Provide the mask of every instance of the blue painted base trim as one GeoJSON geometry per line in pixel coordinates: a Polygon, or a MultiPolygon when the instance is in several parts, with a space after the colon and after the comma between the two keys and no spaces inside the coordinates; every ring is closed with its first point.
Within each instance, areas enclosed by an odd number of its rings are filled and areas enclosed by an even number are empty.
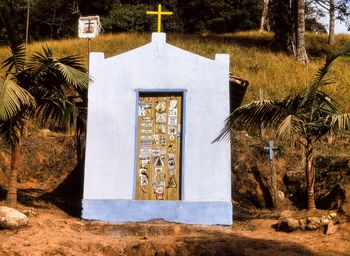
{"type": "Polygon", "coordinates": [[[82,218],[85,219],[106,221],[113,222],[134,222],[147,221],[157,219],[162,219],[169,221],[189,224],[230,225],[232,224],[232,204],[229,202],[214,202],[210,201],[200,202],[178,201],[148,201],[126,200],[109,200],[83,199],[83,205],[82,218]]]}

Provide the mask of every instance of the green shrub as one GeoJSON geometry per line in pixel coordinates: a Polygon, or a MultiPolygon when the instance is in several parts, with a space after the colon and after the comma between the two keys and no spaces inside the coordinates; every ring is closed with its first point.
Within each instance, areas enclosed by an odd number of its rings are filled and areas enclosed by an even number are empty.
{"type": "Polygon", "coordinates": [[[136,5],[126,4],[115,4],[107,17],[102,18],[102,26],[105,31],[110,32],[115,32],[126,31],[130,32],[139,31],[149,31],[152,25],[151,20],[146,18],[146,11],[151,9],[151,6],[143,4],[136,5]]]}

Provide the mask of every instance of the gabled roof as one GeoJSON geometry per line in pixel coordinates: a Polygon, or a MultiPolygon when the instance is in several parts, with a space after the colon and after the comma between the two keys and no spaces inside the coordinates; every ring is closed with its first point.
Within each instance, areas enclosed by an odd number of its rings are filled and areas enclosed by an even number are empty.
{"type": "Polygon", "coordinates": [[[166,43],[166,33],[152,33],[152,38],[151,42],[147,44],[132,50],[125,52],[121,54],[110,57],[106,59],[107,62],[112,61],[118,58],[118,62],[124,58],[128,58],[133,56],[132,55],[144,56],[149,56],[153,53],[154,54],[162,54],[166,58],[173,56],[179,56],[189,61],[194,60],[198,61],[209,62],[216,61],[213,59],[207,58],[190,52],[177,47],[170,44],[166,43]],[[149,53],[150,55],[146,54],[149,53]],[[144,54],[139,53],[145,53],[144,54]]]}

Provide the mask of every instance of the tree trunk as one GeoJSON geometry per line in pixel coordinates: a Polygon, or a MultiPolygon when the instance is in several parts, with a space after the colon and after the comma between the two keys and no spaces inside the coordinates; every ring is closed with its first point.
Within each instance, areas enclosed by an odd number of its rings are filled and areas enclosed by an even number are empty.
{"type": "Polygon", "coordinates": [[[263,0],[263,10],[261,18],[260,27],[260,32],[265,31],[269,31],[268,20],[268,16],[269,4],[270,0],[263,0]]]}
{"type": "MultiPolygon", "coordinates": [[[[86,143],[86,139],[87,123],[86,125],[87,116],[84,116],[84,114],[82,111],[79,115],[77,123],[77,127],[80,127],[80,129],[77,129],[76,133],[77,147],[77,161],[78,165],[84,158],[85,160],[86,143]]],[[[88,90],[85,90],[82,94],[83,103],[83,107],[87,110],[88,100],[88,90]]]]}
{"type": "Polygon", "coordinates": [[[287,1],[283,0],[270,0],[271,10],[271,16],[274,26],[273,28],[275,33],[272,42],[272,47],[276,50],[287,51],[294,55],[296,54],[295,50],[295,46],[294,42],[295,36],[294,25],[293,27],[294,21],[292,11],[293,10],[294,2],[287,1]]]}
{"type": "Polygon", "coordinates": [[[329,33],[328,42],[330,45],[334,45],[335,41],[334,35],[335,33],[335,0],[329,0],[330,7],[329,14],[330,19],[329,22],[329,33]]]}
{"type": "Polygon", "coordinates": [[[78,164],[84,159],[86,147],[86,130],[84,129],[85,130],[81,132],[75,136],[76,138],[77,147],[76,148],[77,162],[78,164]]]}
{"type": "Polygon", "coordinates": [[[307,189],[308,195],[307,200],[307,206],[309,210],[311,210],[316,209],[314,193],[315,179],[314,159],[314,158],[312,145],[311,147],[310,144],[306,149],[305,158],[306,162],[305,167],[305,172],[307,189]]]}
{"type": "Polygon", "coordinates": [[[15,206],[17,203],[17,172],[20,160],[20,145],[18,144],[16,145],[11,146],[11,165],[9,183],[8,188],[6,201],[7,205],[11,206],[15,206]]]}
{"type": "Polygon", "coordinates": [[[296,35],[296,57],[298,61],[304,64],[308,64],[308,57],[306,52],[305,43],[305,0],[297,0],[297,14],[296,35]]]}

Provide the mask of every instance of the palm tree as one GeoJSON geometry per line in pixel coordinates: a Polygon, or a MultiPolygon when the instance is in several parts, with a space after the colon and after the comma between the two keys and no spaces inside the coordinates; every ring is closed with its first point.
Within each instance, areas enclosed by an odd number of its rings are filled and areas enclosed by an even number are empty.
{"type": "Polygon", "coordinates": [[[315,143],[319,141],[321,137],[331,132],[336,132],[341,130],[350,129],[350,114],[341,114],[333,103],[329,96],[321,89],[333,82],[327,75],[334,61],[340,56],[350,56],[350,46],[340,52],[329,54],[323,67],[319,69],[315,78],[305,91],[292,95],[286,97],[280,100],[275,100],[255,101],[240,107],[233,111],[227,119],[224,127],[220,134],[215,141],[229,138],[232,129],[244,129],[248,131],[257,131],[263,128],[271,128],[275,130],[278,137],[297,137],[304,149],[305,157],[305,171],[308,194],[308,209],[315,209],[314,190],[315,179],[314,158],[313,148],[315,143]]]}
{"type": "Polygon", "coordinates": [[[20,160],[20,150],[21,142],[24,138],[29,119],[35,118],[46,124],[50,123],[68,130],[82,130],[77,124],[84,124],[83,119],[86,120],[86,104],[83,97],[87,88],[89,80],[85,69],[81,63],[81,59],[77,56],[70,56],[62,58],[55,58],[51,50],[47,47],[43,47],[43,52],[35,52],[27,63],[24,47],[18,40],[10,40],[11,56],[3,62],[4,66],[7,70],[5,77],[0,82],[0,140],[9,145],[11,149],[11,166],[7,197],[7,204],[14,205],[17,203],[17,170],[20,160]]]}
{"type": "Polygon", "coordinates": [[[34,99],[31,94],[13,81],[2,77],[0,80],[0,141],[2,141],[9,145],[11,150],[11,169],[7,196],[9,204],[12,205],[17,199],[16,185],[17,179],[17,169],[19,161],[21,139],[25,132],[26,127],[25,124],[30,112],[34,105],[34,99]]]}

